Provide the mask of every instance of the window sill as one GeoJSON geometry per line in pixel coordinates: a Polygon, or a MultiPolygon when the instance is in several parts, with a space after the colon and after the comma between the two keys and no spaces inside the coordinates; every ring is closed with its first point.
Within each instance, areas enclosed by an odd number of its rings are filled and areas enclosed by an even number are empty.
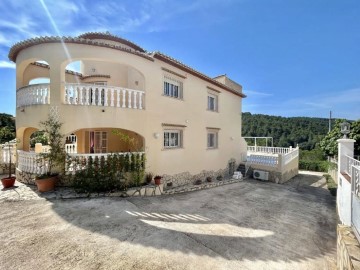
{"type": "Polygon", "coordinates": [[[205,150],[218,150],[218,147],[209,147],[205,150]]]}
{"type": "Polygon", "coordinates": [[[163,98],[164,97],[170,98],[175,100],[184,101],[184,99],[183,98],[179,98],[166,95],[162,94],[163,98]]]}
{"type": "Polygon", "coordinates": [[[207,109],[208,112],[220,113],[219,112],[218,110],[213,110],[207,109]]]}
{"type": "Polygon", "coordinates": [[[185,148],[181,147],[174,147],[172,148],[162,148],[162,151],[175,150],[181,150],[185,148]]]}

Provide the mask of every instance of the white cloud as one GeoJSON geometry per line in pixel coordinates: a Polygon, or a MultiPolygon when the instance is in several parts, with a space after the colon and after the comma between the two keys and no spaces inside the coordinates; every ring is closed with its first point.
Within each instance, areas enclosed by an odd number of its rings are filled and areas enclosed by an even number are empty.
{"type": "Polygon", "coordinates": [[[15,63],[10,62],[6,61],[0,61],[0,68],[10,68],[15,69],[16,67],[15,63]]]}
{"type": "Polygon", "coordinates": [[[274,94],[265,92],[250,90],[243,90],[244,93],[249,96],[251,95],[252,96],[266,97],[273,96],[273,95],[274,94]]]}

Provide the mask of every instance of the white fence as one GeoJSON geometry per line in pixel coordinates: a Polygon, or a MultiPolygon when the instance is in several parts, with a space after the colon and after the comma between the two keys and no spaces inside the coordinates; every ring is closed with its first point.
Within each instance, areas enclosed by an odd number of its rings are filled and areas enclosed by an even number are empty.
{"type": "Polygon", "coordinates": [[[351,176],[351,175],[352,166],[360,166],[360,161],[357,160],[347,155],[345,156],[346,160],[346,166],[344,171],[350,176],[351,176]]]}

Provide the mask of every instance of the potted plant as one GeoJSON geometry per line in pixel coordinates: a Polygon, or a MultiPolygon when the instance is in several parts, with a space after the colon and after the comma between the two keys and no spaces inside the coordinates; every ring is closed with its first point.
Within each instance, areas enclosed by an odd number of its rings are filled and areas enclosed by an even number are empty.
{"type": "Polygon", "coordinates": [[[9,163],[7,167],[8,167],[9,172],[8,177],[2,178],[1,181],[4,188],[9,188],[14,186],[15,181],[16,177],[13,177],[12,174],[12,152],[11,150],[12,146],[10,146],[10,143],[6,143],[3,147],[3,149],[4,151],[6,147],[7,148],[9,156],[9,163]]]}
{"type": "Polygon", "coordinates": [[[157,175],[154,177],[155,185],[160,185],[161,183],[161,179],[162,177],[158,175],[157,175]]]}
{"type": "Polygon", "coordinates": [[[146,181],[146,184],[150,184],[153,178],[153,174],[150,172],[148,173],[147,173],[145,177],[146,181]]]}
{"type": "Polygon", "coordinates": [[[47,134],[48,140],[49,151],[45,153],[41,153],[38,161],[47,166],[43,169],[44,173],[37,175],[35,181],[39,192],[45,192],[49,191],[54,190],[56,182],[58,178],[59,172],[58,174],[59,168],[64,167],[66,155],[63,140],[63,136],[60,131],[62,124],[53,116],[49,116],[47,120],[39,123],[43,127],[43,131],[47,134]]]}

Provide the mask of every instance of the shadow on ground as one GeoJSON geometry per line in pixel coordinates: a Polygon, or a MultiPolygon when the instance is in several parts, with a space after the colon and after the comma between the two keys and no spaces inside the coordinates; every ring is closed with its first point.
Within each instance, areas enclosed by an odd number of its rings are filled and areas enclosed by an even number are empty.
{"type": "Polygon", "coordinates": [[[331,252],[335,250],[336,228],[335,202],[333,197],[325,190],[304,185],[278,185],[270,183],[263,183],[249,180],[241,183],[221,188],[172,196],[151,198],[103,199],[77,202],[75,208],[72,201],[55,201],[53,205],[54,211],[68,222],[92,232],[106,235],[112,238],[158,249],[165,249],[176,252],[189,253],[194,253],[201,256],[218,256],[230,260],[242,260],[299,261],[322,256],[327,252],[331,252]]]}

